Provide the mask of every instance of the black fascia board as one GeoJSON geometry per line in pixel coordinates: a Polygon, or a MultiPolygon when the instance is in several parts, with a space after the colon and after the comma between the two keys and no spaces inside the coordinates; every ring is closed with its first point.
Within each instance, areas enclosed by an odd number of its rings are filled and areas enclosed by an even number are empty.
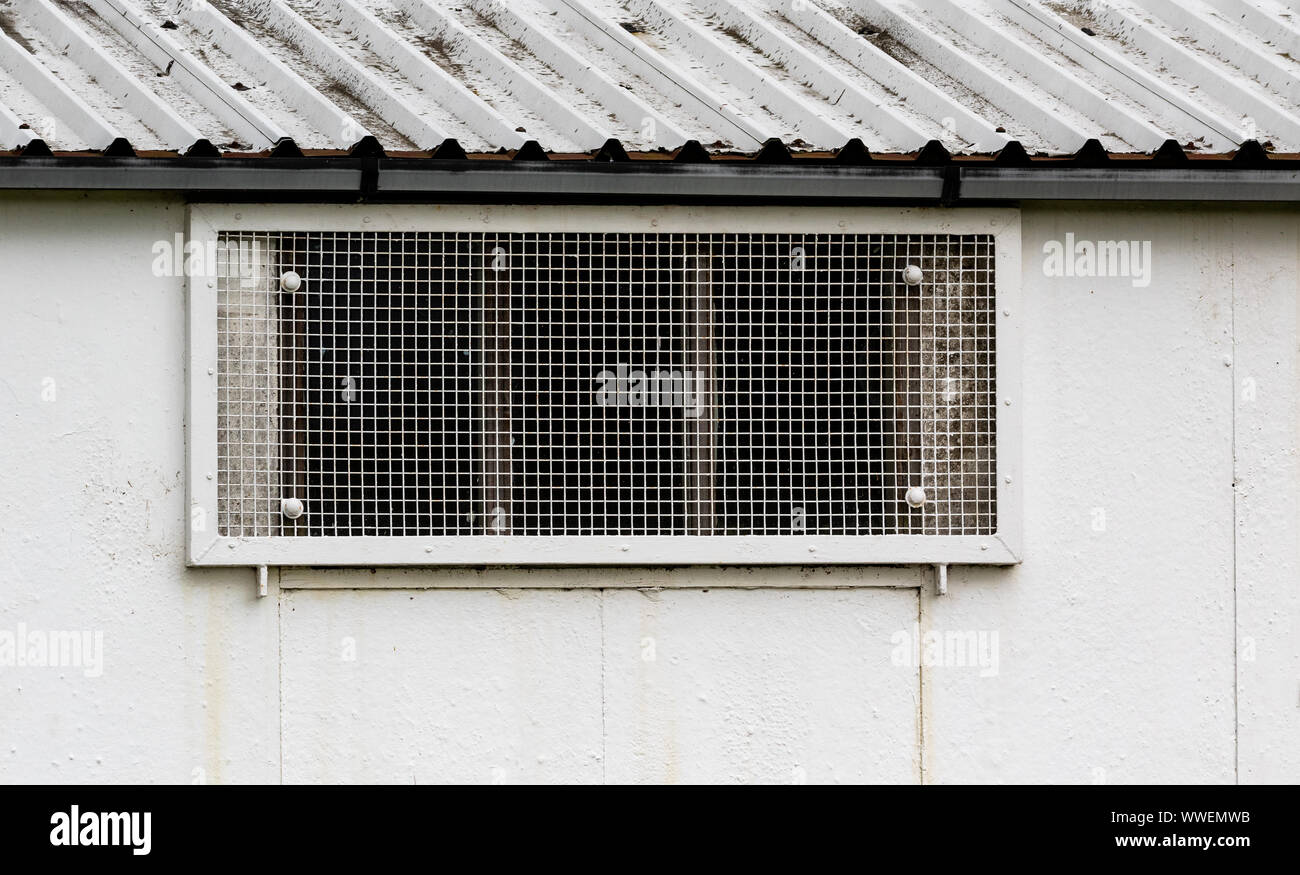
{"type": "Polygon", "coordinates": [[[109,157],[87,154],[44,157],[0,155],[0,190],[173,191],[204,199],[261,199],[398,202],[673,203],[771,203],[845,205],[872,203],[951,204],[1011,203],[1038,200],[1300,202],[1300,168],[1290,161],[1275,169],[1220,162],[1207,166],[1151,167],[1138,162],[1117,162],[1104,167],[1076,167],[1062,162],[1015,166],[956,162],[929,166],[902,160],[878,160],[861,166],[809,160],[775,165],[716,159],[705,164],[646,159],[618,162],[554,160],[543,162],[360,156],[258,157],[109,157]]]}

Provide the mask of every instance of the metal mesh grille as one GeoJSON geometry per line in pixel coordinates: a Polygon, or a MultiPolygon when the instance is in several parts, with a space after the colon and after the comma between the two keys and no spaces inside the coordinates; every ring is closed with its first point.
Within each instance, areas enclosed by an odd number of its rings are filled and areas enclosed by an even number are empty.
{"type": "Polygon", "coordinates": [[[227,536],[463,535],[770,535],[987,534],[996,530],[993,239],[988,235],[703,234],[699,233],[223,233],[218,243],[218,531],[227,536]],[[294,521],[281,514],[283,497],[302,500],[306,512],[294,521]],[[279,276],[290,269],[303,277],[297,292],[280,291],[279,276]],[[919,286],[902,281],[908,264],[922,269],[919,286]],[[920,508],[905,500],[912,486],[926,491],[920,508]]]}

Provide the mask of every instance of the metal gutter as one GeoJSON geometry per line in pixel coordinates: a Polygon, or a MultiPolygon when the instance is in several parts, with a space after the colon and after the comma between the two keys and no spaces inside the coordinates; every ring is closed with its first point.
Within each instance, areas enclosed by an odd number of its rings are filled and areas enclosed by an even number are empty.
{"type": "Polygon", "coordinates": [[[559,163],[504,164],[498,167],[464,166],[406,168],[401,161],[380,161],[376,196],[496,196],[590,198],[606,201],[650,199],[805,201],[848,202],[867,200],[900,200],[939,201],[944,187],[944,168],[920,167],[840,167],[678,165],[667,162],[565,166],[559,163]]]}
{"type": "Polygon", "coordinates": [[[124,158],[39,158],[0,159],[0,190],[217,191],[253,194],[272,191],[287,191],[329,194],[359,194],[362,182],[362,167],[357,159],[300,159],[288,161],[273,159],[234,160],[230,159],[209,160],[124,158]]]}
{"type": "Polygon", "coordinates": [[[967,200],[989,199],[994,200],[1184,201],[1300,202],[1300,170],[1242,169],[1238,170],[1164,169],[1127,170],[1075,168],[1047,169],[1025,168],[963,168],[960,172],[961,181],[960,198],[967,200]]]}
{"type": "Polygon", "coordinates": [[[666,161],[522,161],[467,159],[390,158],[381,156],[173,158],[67,155],[51,157],[0,156],[0,190],[172,191],[240,199],[285,197],[294,200],[447,201],[619,203],[706,202],[817,204],[906,203],[953,204],[1044,200],[1148,201],[1300,202],[1300,167],[1293,162],[1280,169],[1220,165],[1216,168],[1117,166],[1096,168],[1054,164],[1035,166],[963,166],[959,162],[933,166],[901,161],[882,161],[856,166],[817,161],[771,164],[722,160],[697,164],[666,161]]]}

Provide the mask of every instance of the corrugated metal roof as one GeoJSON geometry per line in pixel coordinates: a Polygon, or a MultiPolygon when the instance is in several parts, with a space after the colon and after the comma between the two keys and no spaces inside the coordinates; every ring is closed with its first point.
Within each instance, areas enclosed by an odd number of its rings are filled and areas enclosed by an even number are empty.
{"type": "Polygon", "coordinates": [[[515,151],[531,140],[556,153],[590,153],[615,138],[629,151],[674,150],[695,139],[712,152],[754,152],[773,137],[794,150],[835,150],[856,137],[874,154],[915,153],[936,139],[951,153],[993,153],[1016,140],[1030,153],[1073,154],[1092,138],[1113,153],[1152,153],[1171,139],[1190,152],[1224,153],[1251,139],[1276,152],[1300,152],[1300,20],[1294,6],[1275,0],[1113,0],[1085,3],[997,0],[274,0],[0,0],[0,149],[40,139],[54,150],[101,150],[124,138],[136,150],[187,150],[203,139],[225,152],[257,152],[289,138],[301,149],[345,150],[369,134],[389,153],[432,149],[453,138],[468,152],[515,151]]]}

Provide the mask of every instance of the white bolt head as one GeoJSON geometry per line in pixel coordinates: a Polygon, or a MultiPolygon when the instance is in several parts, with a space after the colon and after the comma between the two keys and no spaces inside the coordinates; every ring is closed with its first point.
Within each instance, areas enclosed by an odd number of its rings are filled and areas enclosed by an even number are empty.
{"type": "Polygon", "coordinates": [[[925,490],[920,486],[912,486],[907,490],[905,498],[910,507],[917,508],[923,506],[927,498],[925,490]]]}
{"type": "Polygon", "coordinates": [[[923,279],[923,272],[918,265],[908,264],[902,272],[902,278],[907,285],[914,286],[919,285],[923,279]]]}
{"type": "Polygon", "coordinates": [[[280,278],[280,287],[282,291],[292,293],[297,291],[301,286],[302,281],[300,275],[296,272],[291,270],[282,274],[280,278]]]}
{"type": "Polygon", "coordinates": [[[295,520],[302,516],[304,512],[304,506],[302,501],[296,497],[282,498],[281,507],[282,514],[288,519],[295,520]]]}

